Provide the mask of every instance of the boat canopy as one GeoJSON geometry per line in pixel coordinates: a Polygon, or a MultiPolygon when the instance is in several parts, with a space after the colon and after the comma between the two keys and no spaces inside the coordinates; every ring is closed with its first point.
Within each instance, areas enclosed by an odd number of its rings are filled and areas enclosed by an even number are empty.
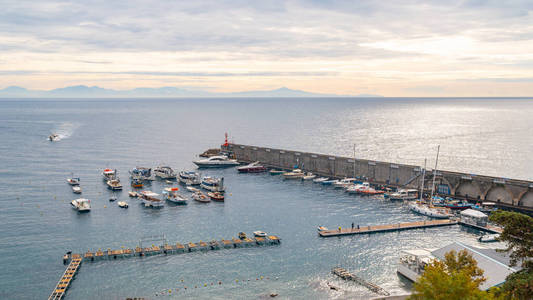
{"type": "Polygon", "coordinates": [[[487,215],[477,210],[471,209],[465,209],[467,210],[463,210],[460,214],[463,216],[465,216],[477,218],[484,218],[488,217],[487,215]]]}

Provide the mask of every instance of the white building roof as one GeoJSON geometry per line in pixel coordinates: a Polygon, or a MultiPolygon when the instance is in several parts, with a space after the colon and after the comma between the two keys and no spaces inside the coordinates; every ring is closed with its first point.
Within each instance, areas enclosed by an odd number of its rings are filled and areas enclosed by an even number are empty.
{"type": "Polygon", "coordinates": [[[487,215],[477,210],[471,209],[466,209],[461,212],[461,215],[473,217],[480,218],[488,217],[487,215]]]}

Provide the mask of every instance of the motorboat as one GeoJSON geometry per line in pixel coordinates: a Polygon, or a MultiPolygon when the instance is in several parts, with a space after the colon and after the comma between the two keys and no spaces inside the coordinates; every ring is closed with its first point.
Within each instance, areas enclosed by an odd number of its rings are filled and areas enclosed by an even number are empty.
{"type": "Polygon", "coordinates": [[[326,181],[330,180],[329,179],[328,177],[320,177],[312,180],[314,181],[312,182],[316,183],[320,183],[326,181]]]}
{"type": "Polygon", "coordinates": [[[336,188],[344,188],[349,186],[353,184],[356,179],[354,178],[345,178],[333,183],[333,186],[336,188]]]}
{"type": "Polygon", "coordinates": [[[214,168],[231,167],[239,165],[238,161],[234,159],[230,159],[226,156],[222,155],[217,155],[219,156],[212,156],[206,159],[197,160],[192,162],[197,165],[200,168],[214,168]]]}
{"type": "Polygon", "coordinates": [[[302,177],[302,180],[312,180],[316,178],[317,176],[314,174],[310,172],[309,172],[305,174],[306,175],[302,177]]]}
{"type": "Polygon", "coordinates": [[[142,188],[143,186],[143,182],[142,178],[138,175],[132,175],[131,180],[131,186],[135,188],[142,188]]]}
{"type": "Polygon", "coordinates": [[[208,177],[204,177],[202,181],[200,186],[203,188],[212,192],[224,192],[225,189],[224,184],[224,178],[218,178],[207,176],[208,177]]]}
{"type": "Polygon", "coordinates": [[[471,204],[466,201],[450,200],[452,201],[447,201],[444,205],[444,207],[454,210],[465,210],[471,208],[472,204],[471,204]]]}
{"type": "Polygon", "coordinates": [[[305,175],[305,174],[302,170],[298,169],[295,169],[290,172],[286,172],[282,174],[283,178],[286,179],[302,179],[305,175]]]}
{"type": "Polygon", "coordinates": [[[145,180],[152,180],[152,170],[151,168],[141,167],[136,167],[130,171],[129,172],[132,179],[145,180]]]}
{"type": "Polygon", "coordinates": [[[122,190],[122,185],[120,181],[121,180],[117,178],[109,180],[106,183],[109,189],[114,190],[122,190]]]}
{"type": "Polygon", "coordinates": [[[254,236],[259,237],[265,237],[267,236],[266,232],[262,231],[255,231],[253,232],[254,236]]]}
{"type": "Polygon", "coordinates": [[[492,242],[498,242],[499,240],[500,234],[485,234],[487,235],[480,236],[478,239],[479,242],[487,243],[492,242]]]}
{"type": "Polygon", "coordinates": [[[337,182],[339,181],[335,179],[331,179],[333,180],[327,180],[319,182],[323,185],[332,185],[337,182]]]}
{"type": "Polygon", "coordinates": [[[257,161],[250,164],[243,166],[237,168],[238,172],[243,173],[258,173],[267,171],[267,168],[262,165],[261,165],[259,161],[257,161]]]}
{"type": "Polygon", "coordinates": [[[54,141],[58,141],[60,140],[60,136],[57,134],[53,133],[48,137],[49,141],[56,142],[54,141]]]}
{"type": "Polygon", "coordinates": [[[317,229],[320,233],[322,231],[326,231],[329,229],[326,227],[322,226],[318,226],[317,229]]]}
{"type": "Polygon", "coordinates": [[[80,198],[71,201],[71,206],[76,210],[79,212],[88,212],[91,210],[90,201],[90,200],[84,198],[80,198]]]}
{"type": "Polygon", "coordinates": [[[107,182],[109,180],[115,179],[117,171],[112,169],[107,168],[102,172],[103,178],[103,180],[107,182]]]}
{"type": "Polygon", "coordinates": [[[139,195],[138,193],[134,191],[131,191],[128,193],[129,197],[138,197],[139,195]]]}
{"type": "Polygon", "coordinates": [[[359,193],[362,195],[372,196],[373,195],[381,195],[385,193],[385,191],[379,190],[373,189],[375,188],[370,187],[370,188],[360,190],[359,193]]]}
{"type": "Polygon", "coordinates": [[[449,211],[449,210],[444,208],[440,208],[424,204],[416,202],[413,202],[409,204],[409,209],[414,212],[427,216],[435,218],[444,219],[450,218],[452,215],[449,211]]]}
{"type": "Polygon", "coordinates": [[[119,207],[124,208],[128,208],[129,206],[127,202],[123,201],[119,201],[118,204],[119,207]]]}
{"type": "Polygon", "coordinates": [[[351,194],[358,194],[363,192],[361,191],[367,190],[371,188],[369,183],[367,182],[362,182],[364,183],[351,185],[346,188],[345,191],[351,194]]]}
{"type": "Polygon", "coordinates": [[[396,192],[388,194],[388,198],[392,201],[405,201],[416,200],[418,197],[418,190],[416,189],[401,189],[396,192]]]}
{"type": "Polygon", "coordinates": [[[186,205],[187,203],[187,198],[177,192],[180,190],[176,187],[169,187],[164,189],[162,193],[165,197],[165,199],[173,203],[181,205],[186,205]]]}
{"type": "Polygon", "coordinates": [[[72,186],[75,186],[80,184],[80,178],[78,177],[73,177],[73,175],[70,176],[72,177],[67,179],[67,183],[72,186]]]}
{"type": "Polygon", "coordinates": [[[71,187],[73,188],[72,189],[73,193],[77,194],[81,194],[82,193],[82,189],[79,185],[75,185],[71,187]]]}
{"type": "Polygon", "coordinates": [[[195,201],[203,203],[209,203],[210,201],[208,197],[203,193],[200,191],[193,193],[193,195],[191,196],[195,201]]]}
{"type": "Polygon", "coordinates": [[[280,175],[286,172],[282,170],[273,169],[269,171],[270,175],[280,175]]]}
{"type": "Polygon", "coordinates": [[[239,232],[238,235],[239,239],[240,239],[242,240],[247,238],[246,233],[242,232],[239,232]]]}
{"type": "Polygon", "coordinates": [[[164,206],[164,201],[158,198],[159,196],[160,195],[151,191],[143,191],[138,195],[141,199],[143,204],[147,207],[160,208],[164,206]]]}
{"type": "Polygon", "coordinates": [[[174,170],[171,167],[167,166],[159,166],[154,169],[154,173],[156,177],[158,177],[162,179],[176,179],[176,174],[174,170]]]}
{"type": "Polygon", "coordinates": [[[219,192],[210,192],[207,194],[211,200],[220,202],[224,202],[224,194],[219,192]]]}
{"type": "Polygon", "coordinates": [[[471,208],[482,212],[486,214],[489,214],[497,210],[497,209],[495,206],[496,203],[490,202],[484,202],[480,203],[477,203],[471,207],[471,208]]]}
{"type": "Polygon", "coordinates": [[[186,189],[190,192],[194,193],[198,192],[202,192],[197,188],[189,186],[187,186],[186,189]]]}
{"type": "Polygon", "coordinates": [[[188,185],[200,185],[201,183],[201,176],[198,172],[190,171],[180,171],[178,175],[178,178],[181,183],[188,185]]]}

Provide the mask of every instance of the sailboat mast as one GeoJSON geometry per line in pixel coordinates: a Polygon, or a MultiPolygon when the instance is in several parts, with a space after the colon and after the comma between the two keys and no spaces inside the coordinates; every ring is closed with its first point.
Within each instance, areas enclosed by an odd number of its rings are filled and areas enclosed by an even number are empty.
{"type": "Polygon", "coordinates": [[[420,195],[419,198],[421,202],[423,198],[424,186],[425,175],[427,159],[425,159],[424,165],[424,169],[422,171],[422,179],[420,195]]]}
{"type": "Polygon", "coordinates": [[[353,154],[354,152],[353,159],[354,159],[353,166],[353,178],[356,178],[356,160],[355,162],[356,156],[356,146],[354,143],[353,148],[353,154]]]}
{"type": "Polygon", "coordinates": [[[434,193],[435,181],[437,170],[438,158],[440,150],[440,145],[438,145],[437,156],[436,155],[435,167],[433,175],[433,179],[431,193],[431,201],[432,201],[434,193]]]}

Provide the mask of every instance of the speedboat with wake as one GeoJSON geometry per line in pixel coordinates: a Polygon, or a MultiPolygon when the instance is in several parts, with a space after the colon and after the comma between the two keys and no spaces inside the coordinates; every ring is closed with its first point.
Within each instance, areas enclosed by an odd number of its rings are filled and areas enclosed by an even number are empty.
{"type": "Polygon", "coordinates": [[[57,134],[54,133],[52,134],[48,137],[49,141],[56,142],[54,141],[58,141],[60,140],[60,136],[57,134]]]}
{"type": "Polygon", "coordinates": [[[216,168],[231,167],[239,165],[238,161],[234,159],[230,159],[226,156],[220,155],[222,156],[212,156],[206,159],[197,160],[192,162],[197,165],[200,168],[216,168]]]}

